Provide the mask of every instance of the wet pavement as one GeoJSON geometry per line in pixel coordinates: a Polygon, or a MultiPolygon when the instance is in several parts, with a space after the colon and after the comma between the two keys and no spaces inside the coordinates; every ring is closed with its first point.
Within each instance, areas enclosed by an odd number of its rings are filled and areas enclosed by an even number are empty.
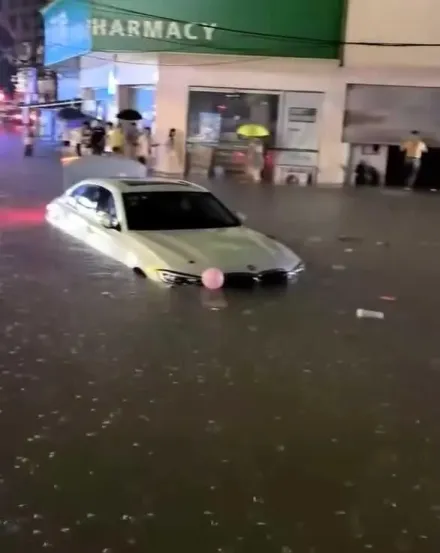
{"type": "Polygon", "coordinates": [[[440,197],[396,193],[315,191],[284,188],[256,190],[254,186],[219,183],[213,187],[233,208],[248,213],[250,225],[278,237],[301,254],[310,268],[300,283],[286,290],[226,293],[221,309],[214,310],[209,298],[196,288],[162,291],[41,222],[42,204],[59,190],[60,179],[56,161],[42,157],[23,162],[20,152],[0,150],[0,324],[0,552],[5,553],[51,551],[65,553],[171,552],[275,553],[436,552],[440,546],[440,346],[438,328],[440,317],[440,197]],[[356,320],[357,307],[384,311],[385,320],[356,320]]]}

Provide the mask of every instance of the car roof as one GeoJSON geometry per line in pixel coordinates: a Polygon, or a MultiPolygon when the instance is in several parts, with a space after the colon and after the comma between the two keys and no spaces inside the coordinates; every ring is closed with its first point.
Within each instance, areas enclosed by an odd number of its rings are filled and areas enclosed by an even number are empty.
{"type": "Polygon", "coordinates": [[[141,179],[133,178],[125,178],[117,177],[119,178],[88,179],[84,179],[83,183],[87,182],[87,184],[92,185],[103,186],[115,192],[125,193],[130,192],[157,192],[176,191],[203,192],[208,193],[207,189],[195,183],[179,179],[165,178],[158,177],[141,179]]]}

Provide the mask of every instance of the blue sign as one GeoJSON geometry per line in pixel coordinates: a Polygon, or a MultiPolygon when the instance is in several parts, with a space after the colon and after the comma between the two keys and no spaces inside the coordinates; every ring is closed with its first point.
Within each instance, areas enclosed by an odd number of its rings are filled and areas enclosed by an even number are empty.
{"type": "Polygon", "coordinates": [[[45,65],[52,65],[90,52],[92,45],[92,37],[89,29],[90,9],[88,2],[73,0],[56,0],[41,10],[44,20],[45,42],[45,65]]]}

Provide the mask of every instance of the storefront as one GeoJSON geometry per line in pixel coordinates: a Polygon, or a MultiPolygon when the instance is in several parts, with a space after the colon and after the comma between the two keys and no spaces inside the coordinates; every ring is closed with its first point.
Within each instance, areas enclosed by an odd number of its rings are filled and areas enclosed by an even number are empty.
{"type": "MultiPolygon", "coordinates": [[[[358,0],[310,0],[306,3],[275,0],[269,6],[265,0],[254,0],[251,11],[232,0],[214,0],[209,3],[196,1],[187,6],[176,0],[164,4],[150,3],[147,14],[143,0],[127,0],[123,7],[110,6],[103,0],[83,1],[57,0],[44,9],[46,36],[46,63],[56,66],[74,58],[78,60],[80,85],[83,98],[90,102],[111,103],[114,110],[132,106],[144,114],[144,124],[155,127],[157,141],[164,145],[170,128],[177,129],[181,168],[196,172],[241,174],[244,146],[234,131],[234,125],[248,121],[266,125],[270,131],[266,146],[272,178],[278,182],[319,183],[325,185],[339,185],[353,180],[353,163],[364,156],[374,161],[383,181],[384,159],[388,163],[389,142],[375,130],[366,144],[348,115],[354,92],[351,85],[423,88],[440,86],[440,74],[431,68],[437,63],[436,47],[404,48],[369,46],[353,42],[423,42],[423,38],[395,27],[394,19],[358,0]],[[351,43],[343,48],[339,46],[344,39],[351,43]],[[415,51],[423,58],[417,62],[415,51]]],[[[400,120],[424,132],[418,115],[407,121],[409,109],[400,120]]],[[[395,110],[402,93],[400,89],[389,103],[395,110]]],[[[162,148],[158,148],[158,169],[164,168],[162,148]]],[[[422,1],[417,17],[427,13],[427,0],[422,1]]],[[[412,129],[399,129],[399,141],[412,129]]],[[[425,104],[425,98],[413,96],[412,102],[425,104]]],[[[436,29],[427,29],[429,38],[436,29]]],[[[392,0],[381,0],[389,7],[392,0]]]]}
{"type": "MultiPolygon", "coordinates": [[[[251,122],[266,125],[270,132],[266,145],[272,178],[280,181],[331,182],[341,178],[327,163],[334,155],[331,142],[340,133],[341,121],[328,125],[332,77],[338,68],[339,42],[342,30],[343,0],[310,0],[306,5],[276,0],[277,6],[271,6],[270,19],[266,2],[258,0],[252,4],[252,13],[230,0],[184,6],[176,0],[164,5],[149,6],[147,15],[142,0],[128,0],[123,8],[113,8],[100,1],[76,3],[71,0],[58,0],[43,10],[46,32],[47,63],[56,65],[71,57],[80,57],[80,86],[87,105],[95,108],[115,101],[118,108],[133,107],[144,115],[144,124],[155,127],[157,141],[164,145],[170,127],[177,129],[182,169],[240,173],[245,145],[235,132],[239,123],[251,122]],[[108,93],[111,87],[116,89],[112,99],[108,93]],[[304,41],[301,36],[314,37],[304,41]]],[[[161,148],[158,149],[158,170],[162,164],[161,148]]]]}
{"type": "Polygon", "coordinates": [[[423,156],[418,181],[419,187],[438,188],[437,178],[440,168],[440,87],[371,85],[361,84],[349,84],[347,88],[343,135],[343,141],[350,145],[350,156],[348,178],[350,184],[402,186],[405,180],[404,156],[400,149],[401,142],[409,138],[411,131],[418,131],[421,138],[428,146],[428,153],[423,156]],[[366,182],[361,182],[359,175],[359,166],[368,169],[366,182]]]}

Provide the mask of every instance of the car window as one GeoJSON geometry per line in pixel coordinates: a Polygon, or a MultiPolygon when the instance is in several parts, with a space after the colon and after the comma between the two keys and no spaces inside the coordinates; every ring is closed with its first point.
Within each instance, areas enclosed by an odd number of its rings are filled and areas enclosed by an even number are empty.
{"type": "Polygon", "coordinates": [[[98,203],[100,191],[100,187],[92,185],[85,185],[82,188],[81,193],[75,196],[77,202],[80,206],[89,210],[96,210],[98,203]]]}
{"type": "Polygon", "coordinates": [[[97,206],[97,210],[109,214],[113,218],[117,218],[116,206],[114,198],[112,193],[106,188],[100,187],[99,190],[99,197],[97,206]]]}
{"type": "Polygon", "coordinates": [[[180,230],[225,228],[242,226],[240,220],[214,196],[209,192],[169,191],[153,191],[151,192],[131,192],[123,194],[123,199],[128,229],[138,231],[180,230]]]}
{"type": "Polygon", "coordinates": [[[67,193],[69,197],[75,198],[82,195],[84,192],[86,188],[86,185],[82,185],[77,187],[71,191],[67,193]]]}

